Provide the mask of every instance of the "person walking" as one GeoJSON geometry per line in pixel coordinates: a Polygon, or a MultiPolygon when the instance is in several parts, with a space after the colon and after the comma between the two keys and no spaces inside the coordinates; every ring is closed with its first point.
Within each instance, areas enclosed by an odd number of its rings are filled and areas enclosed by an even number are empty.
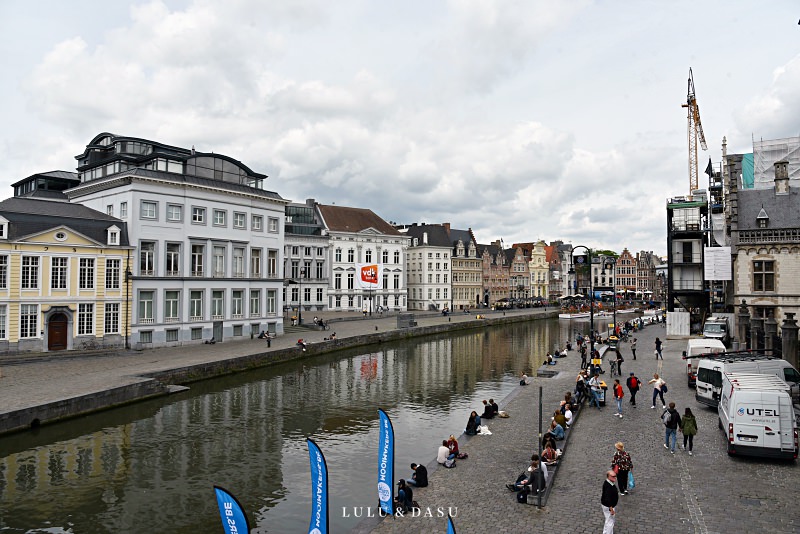
{"type": "Polygon", "coordinates": [[[637,338],[634,337],[633,340],[630,345],[631,353],[632,351],[633,360],[636,360],[636,352],[637,338]]]}
{"type": "Polygon", "coordinates": [[[664,380],[660,378],[659,373],[654,373],[653,379],[649,380],[648,384],[653,384],[654,390],[653,388],[652,404],[651,409],[655,409],[655,403],[657,396],[660,396],[663,409],[666,409],[666,405],[664,400],[663,389],[666,384],[664,380]]]}
{"type": "Polygon", "coordinates": [[[619,379],[614,379],[613,392],[617,407],[617,412],[618,413],[614,414],[620,418],[623,418],[622,409],[622,405],[624,394],[623,389],[620,383],[619,379]]]}
{"type": "Polygon", "coordinates": [[[626,382],[628,388],[631,396],[630,403],[635,409],[636,406],[636,401],[635,397],[640,388],[640,380],[636,377],[634,372],[631,372],[629,377],[626,382]]]}
{"type": "Polygon", "coordinates": [[[601,500],[601,504],[605,519],[603,530],[603,534],[613,534],[616,512],[616,508],[619,497],[618,490],[616,484],[617,476],[612,469],[606,472],[606,478],[603,484],[601,500]]]}
{"type": "Polygon", "coordinates": [[[594,403],[599,411],[601,409],[600,404],[600,396],[602,389],[600,385],[599,374],[595,371],[593,378],[589,380],[589,385],[592,396],[592,401],[591,399],[590,406],[594,403]]]}
{"type": "Polygon", "coordinates": [[[677,437],[677,429],[682,423],[680,415],[675,408],[675,402],[670,402],[668,408],[662,413],[662,421],[665,426],[665,440],[664,447],[671,450],[669,451],[674,455],[677,437]]]}
{"type": "Polygon", "coordinates": [[[624,358],[618,348],[616,351],[616,360],[617,372],[618,376],[623,376],[622,371],[622,363],[624,362],[624,358]]]}
{"type": "Polygon", "coordinates": [[[618,441],[615,445],[615,453],[612,462],[612,467],[617,473],[617,481],[620,495],[627,495],[628,491],[628,484],[629,474],[633,468],[633,464],[629,453],[624,450],[624,444],[618,441]]]}
{"type": "Polygon", "coordinates": [[[660,339],[661,338],[656,337],[655,342],[655,354],[657,361],[660,357],[663,361],[662,348],[662,343],[660,339]]]}
{"type": "Polygon", "coordinates": [[[693,448],[693,439],[697,432],[697,421],[690,408],[687,407],[680,423],[680,429],[683,435],[683,450],[687,450],[687,442],[688,444],[688,453],[691,457],[693,448]]]}
{"type": "Polygon", "coordinates": [[[581,369],[586,369],[587,367],[587,349],[585,345],[580,346],[581,362],[581,369]]]}

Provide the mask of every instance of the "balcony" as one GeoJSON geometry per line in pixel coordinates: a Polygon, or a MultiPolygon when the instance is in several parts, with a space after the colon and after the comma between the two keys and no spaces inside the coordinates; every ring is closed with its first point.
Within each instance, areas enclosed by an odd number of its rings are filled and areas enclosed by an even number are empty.
{"type": "Polygon", "coordinates": [[[192,271],[191,276],[194,277],[200,278],[204,276],[204,273],[201,269],[200,271],[192,271]]]}
{"type": "Polygon", "coordinates": [[[224,271],[220,271],[214,270],[212,276],[215,278],[221,278],[225,277],[225,273],[224,271]]]}
{"type": "Polygon", "coordinates": [[[167,323],[176,323],[180,322],[180,318],[178,317],[165,317],[164,322],[167,323]]]}
{"type": "Polygon", "coordinates": [[[151,316],[150,318],[138,318],[140,319],[138,321],[140,325],[150,325],[154,324],[154,320],[151,316]]]}
{"type": "Polygon", "coordinates": [[[155,272],[154,270],[140,270],[140,276],[154,276],[155,272]]]}
{"type": "Polygon", "coordinates": [[[180,277],[180,271],[176,270],[169,270],[165,273],[167,277],[180,277]]]}
{"type": "Polygon", "coordinates": [[[190,316],[189,319],[190,322],[199,322],[203,321],[203,317],[201,316],[190,316]]]}

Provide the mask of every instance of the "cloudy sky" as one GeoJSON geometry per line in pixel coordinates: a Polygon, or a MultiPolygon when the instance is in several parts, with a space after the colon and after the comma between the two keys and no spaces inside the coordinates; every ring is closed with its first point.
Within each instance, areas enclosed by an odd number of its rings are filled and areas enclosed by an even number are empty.
{"type": "Polygon", "coordinates": [[[561,239],[598,248],[666,251],[665,198],[689,193],[685,100],[691,66],[709,151],[700,155],[701,167],[721,159],[721,139],[727,135],[729,152],[751,152],[753,140],[800,135],[800,7],[796,1],[548,1],[458,0],[448,1],[182,0],[176,1],[0,0],[0,36],[4,81],[0,86],[3,122],[0,143],[0,199],[14,194],[8,185],[35,172],[75,169],[75,158],[95,134],[105,131],[226,154],[269,176],[267,187],[286,198],[369,208],[388,221],[441,223],[474,230],[481,243],[501,238],[506,242],[561,239]]]}

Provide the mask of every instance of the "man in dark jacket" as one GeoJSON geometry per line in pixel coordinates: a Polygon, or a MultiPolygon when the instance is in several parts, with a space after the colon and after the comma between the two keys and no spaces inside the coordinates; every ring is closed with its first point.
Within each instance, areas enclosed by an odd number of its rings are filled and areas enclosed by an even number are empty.
{"type": "Polygon", "coordinates": [[[639,381],[634,372],[631,372],[629,378],[627,379],[626,384],[630,392],[631,397],[630,402],[634,408],[636,406],[636,402],[635,398],[636,394],[639,390],[639,381]]]}
{"type": "Polygon", "coordinates": [[[677,429],[681,422],[681,416],[675,408],[675,402],[670,402],[667,409],[662,413],[662,421],[666,427],[665,434],[665,440],[664,447],[670,450],[673,455],[675,453],[675,449],[677,437],[677,429]]]}
{"type": "Polygon", "coordinates": [[[606,472],[606,479],[603,484],[601,500],[602,509],[605,517],[605,521],[603,529],[603,534],[613,534],[616,512],[616,508],[619,496],[616,481],[616,475],[612,469],[606,472]]]}
{"type": "Polygon", "coordinates": [[[407,480],[407,483],[413,485],[417,487],[424,487],[428,486],[428,479],[427,470],[425,466],[416,464],[417,463],[411,463],[410,466],[413,472],[411,479],[407,480]]]}

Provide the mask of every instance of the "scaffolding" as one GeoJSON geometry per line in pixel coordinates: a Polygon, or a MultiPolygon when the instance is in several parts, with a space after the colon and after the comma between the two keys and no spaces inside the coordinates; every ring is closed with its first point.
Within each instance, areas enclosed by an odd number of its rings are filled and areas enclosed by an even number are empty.
{"type": "Polygon", "coordinates": [[[754,188],[761,189],[774,187],[774,180],[775,176],[774,165],[777,161],[788,160],[790,184],[793,180],[800,180],[800,136],[781,139],[753,141],[754,188]]]}

